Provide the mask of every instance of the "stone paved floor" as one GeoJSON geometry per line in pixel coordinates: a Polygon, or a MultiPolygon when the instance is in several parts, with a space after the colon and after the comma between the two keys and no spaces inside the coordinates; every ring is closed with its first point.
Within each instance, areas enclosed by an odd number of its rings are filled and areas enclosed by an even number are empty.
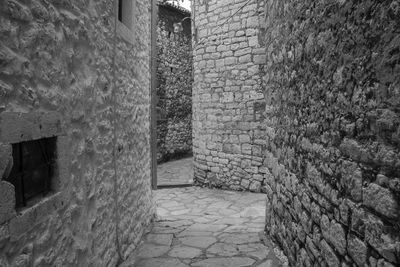
{"type": "Polygon", "coordinates": [[[276,256],[270,242],[263,237],[262,232],[264,227],[265,195],[261,194],[215,190],[196,187],[183,188],[162,189],[155,192],[157,203],[157,213],[158,218],[151,230],[145,237],[133,256],[122,266],[153,267],[224,267],[257,266],[261,267],[276,266],[282,265],[276,256]]]}
{"type": "Polygon", "coordinates": [[[174,185],[193,184],[193,158],[192,157],[167,162],[157,165],[157,184],[162,186],[163,185],[174,185]]]}

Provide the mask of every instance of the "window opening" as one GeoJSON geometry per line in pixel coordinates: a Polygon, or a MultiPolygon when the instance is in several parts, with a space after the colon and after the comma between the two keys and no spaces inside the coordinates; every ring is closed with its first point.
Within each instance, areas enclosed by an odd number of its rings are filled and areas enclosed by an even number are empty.
{"type": "Polygon", "coordinates": [[[43,197],[51,191],[51,180],[55,173],[56,157],[56,137],[46,138],[37,140],[18,143],[12,145],[13,157],[13,166],[10,175],[6,180],[15,186],[16,208],[26,207],[29,201],[37,197],[41,196],[43,197]]]}
{"type": "Polygon", "coordinates": [[[123,0],[119,0],[118,3],[118,19],[121,23],[122,21],[122,12],[123,0]]]}
{"type": "Polygon", "coordinates": [[[133,11],[132,0],[119,0],[118,3],[118,20],[130,29],[132,28],[133,16],[133,11]]]}

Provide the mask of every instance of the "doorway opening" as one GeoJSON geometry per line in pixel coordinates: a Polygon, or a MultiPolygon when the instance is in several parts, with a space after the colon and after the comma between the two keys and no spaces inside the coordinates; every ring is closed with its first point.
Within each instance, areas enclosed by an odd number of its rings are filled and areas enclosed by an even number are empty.
{"type": "Polygon", "coordinates": [[[157,168],[156,178],[153,177],[153,187],[189,186],[193,184],[192,138],[192,88],[193,80],[192,35],[190,18],[191,12],[176,5],[166,2],[158,4],[158,20],[155,27],[155,39],[156,50],[153,71],[153,77],[156,81],[152,88],[153,102],[153,129],[154,133],[153,140],[156,144],[153,148],[153,159],[157,162],[157,167],[153,162],[153,168],[157,168]],[[182,20],[182,30],[178,32],[174,29],[174,25],[182,20]]]}

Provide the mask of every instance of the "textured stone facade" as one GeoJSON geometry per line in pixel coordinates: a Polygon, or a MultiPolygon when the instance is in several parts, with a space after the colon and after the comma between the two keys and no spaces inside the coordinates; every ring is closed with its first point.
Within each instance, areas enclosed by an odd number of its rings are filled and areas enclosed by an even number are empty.
{"type": "Polygon", "coordinates": [[[268,0],[266,4],[265,42],[267,51],[265,86],[266,112],[265,116],[267,151],[264,156],[264,163],[270,173],[266,189],[268,197],[266,230],[282,247],[293,266],[400,266],[400,108],[400,1],[312,1],[268,0]]]}
{"type": "Polygon", "coordinates": [[[159,4],[158,13],[158,25],[157,48],[158,53],[157,62],[157,95],[158,99],[157,106],[157,140],[158,146],[157,157],[159,162],[168,160],[168,159],[187,154],[192,153],[192,62],[191,39],[191,27],[190,12],[167,3],[165,4],[159,4]],[[177,33],[174,32],[174,24],[187,17],[183,23],[183,32],[177,33]]]}
{"type": "Polygon", "coordinates": [[[400,108],[400,4],[399,0],[385,1],[304,1],[282,0],[251,1],[232,20],[221,28],[216,28],[246,1],[230,1],[196,0],[194,5],[195,29],[198,33],[198,45],[194,50],[194,138],[195,178],[198,183],[233,189],[261,190],[268,195],[266,230],[282,248],[293,266],[398,266],[400,262],[400,108]],[[265,7],[265,19],[261,9],[265,7]]]}
{"type": "Polygon", "coordinates": [[[0,266],[116,266],[117,262],[126,258],[135,248],[145,228],[153,218],[154,210],[150,181],[150,64],[150,19],[151,2],[147,0],[133,0],[133,23],[128,28],[116,19],[116,1],[55,1],[39,0],[27,1],[5,0],[0,2],[0,260],[0,266]],[[57,136],[57,173],[52,182],[52,193],[23,209],[16,211],[14,188],[10,183],[3,181],[12,165],[11,144],[50,136],[57,136]]]}
{"type": "Polygon", "coordinates": [[[260,191],[265,178],[265,173],[262,167],[263,148],[265,141],[264,135],[263,114],[265,104],[262,86],[263,68],[265,61],[265,49],[262,42],[263,38],[261,27],[263,15],[263,0],[240,0],[232,1],[210,0],[198,0],[193,3],[194,27],[196,34],[194,53],[193,119],[193,151],[195,163],[195,181],[199,184],[203,184],[230,189],[260,191]]]}

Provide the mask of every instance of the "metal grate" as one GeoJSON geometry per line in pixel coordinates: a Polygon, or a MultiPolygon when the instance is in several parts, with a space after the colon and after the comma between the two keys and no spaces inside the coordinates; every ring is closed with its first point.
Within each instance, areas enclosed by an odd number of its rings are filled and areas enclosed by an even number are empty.
{"type": "Polygon", "coordinates": [[[13,155],[13,167],[9,176],[6,180],[14,185],[16,197],[16,208],[26,207],[29,200],[39,196],[43,196],[51,191],[51,179],[54,175],[56,160],[56,143],[57,137],[47,138],[37,140],[18,143],[12,145],[13,155]]]}

